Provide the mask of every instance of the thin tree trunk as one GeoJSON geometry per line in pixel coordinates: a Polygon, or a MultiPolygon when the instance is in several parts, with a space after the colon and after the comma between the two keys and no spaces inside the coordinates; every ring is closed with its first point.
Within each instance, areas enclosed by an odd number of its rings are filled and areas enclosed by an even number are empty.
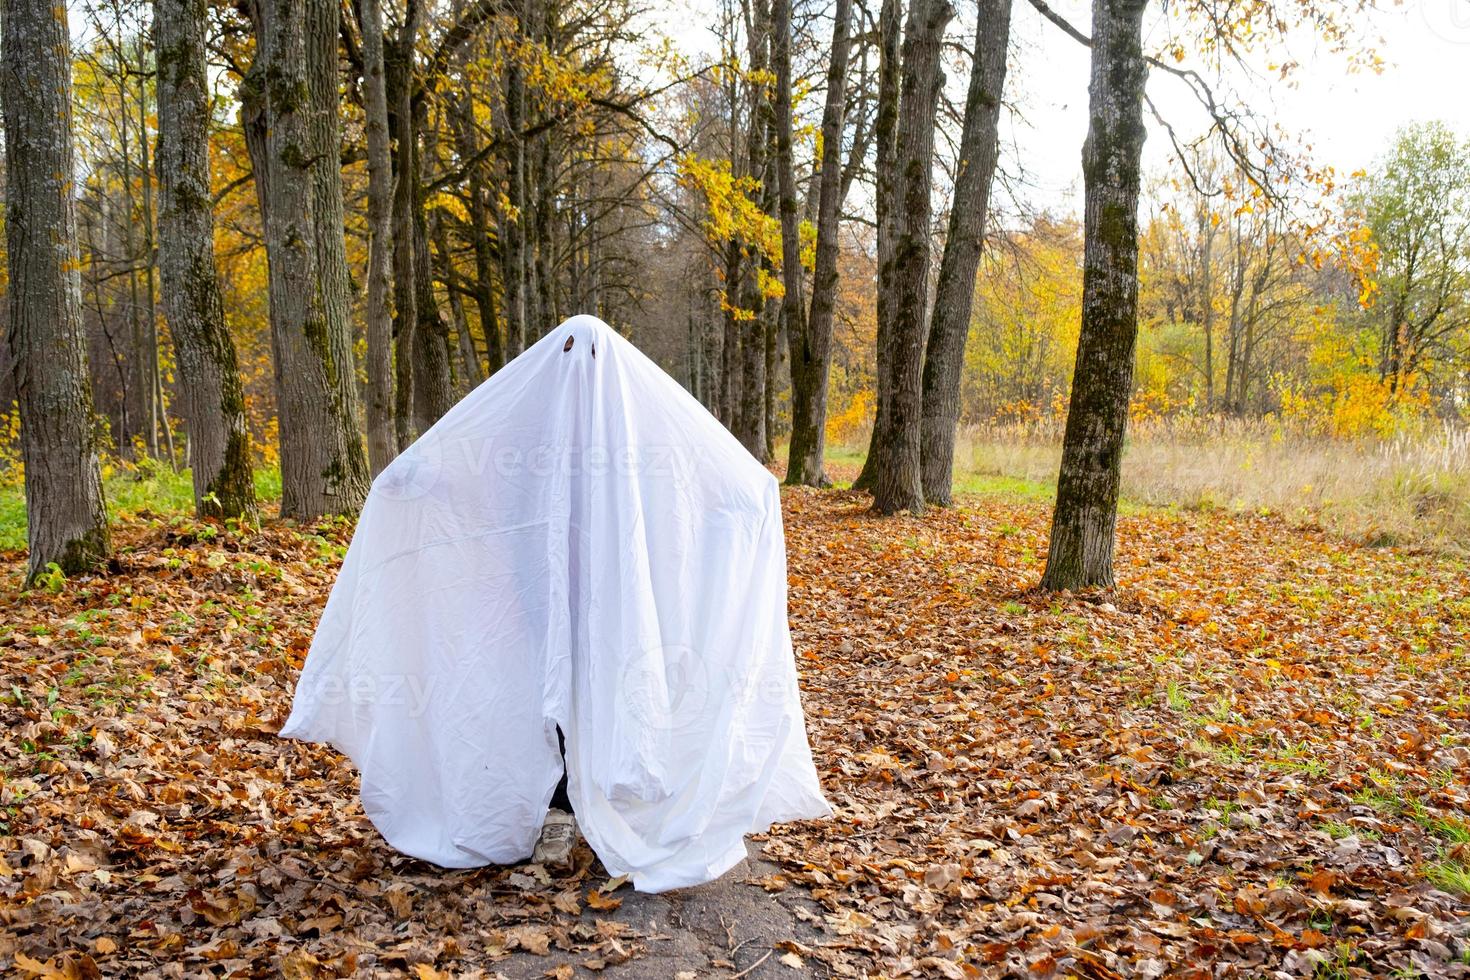
{"type": "Polygon", "coordinates": [[[536,177],[537,195],[535,206],[535,273],[539,322],[536,329],[538,336],[543,336],[560,322],[561,318],[557,310],[556,295],[552,257],[556,249],[552,219],[554,187],[554,177],[551,160],[551,145],[549,135],[544,133],[538,136],[536,177]]]}
{"type": "MultiPolygon", "coordinates": [[[[455,399],[448,342],[448,327],[439,309],[433,283],[433,268],[429,247],[425,196],[421,188],[422,158],[416,143],[411,150],[411,167],[408,172],[413,188],[413,205],[411,239],[414,259],[414,301],[416,313],[413,347],[413,368],[414,384],[413,403],[414,421],[419,435],[425,432],[453,405],[455,399]]],[[[415,132],[432,133],[421,114],[415,121],[415,132]]],[[[424,111],[421,105],[416,110],[419,114],[424,111]]]]}
{"type": "MultiPolygon", "coordinates": [[[[485,341],[489,373],[493,374],[505,363],[498,315],[495,304],[493,276],[493,258],[490,246],[488,209],[485,199],[485,168],[483,162],[476,162],[465,172],[469,199],[468,207],[476,276],[473,292],[485,341]]],[[[456,149],[462,161],[477,160],[481,149],[470,95],[465,92],[457,102],[451,116],[456,138],[456,149]]]]}
{"type": "Polygon", "coordinates": [[[922,371],[926,331],[932,212],[931,192],[934,133],[938,97],[943,85],[940,57],[944,28],[955,12],[947,0],[913,0],[905,33],[903,78],[896,151],[898,169],[891,268],[887,277],[893,291],[888,311],[890,322],[886,343],[879,339],[878,399],[884,424],[874,430],[869,462],[875,512],[890,515],[906,509],[916,513],[923,510],[920,452],[922,421],[922,371]]]}
{"type": "Polygon", "coordinates": [[[462,291],[452,253],[448,227],[441,214],[436,213],[432,219],[433,224],[434,246],[439,260],[440,274],[450,306],[456,341],[462,367],[462,375],[459,380],[458,393],[460,398],[485,379],[485,370],[479,359],[465,312],[462,291]]]}
{"type": "MultiPolygon", "coordinates": [[[[139,126],[143,261],[144,265],[143,286],[145,293],[145,338],[147,346],[147,371],[153,387],[151,431],[163,433],[165,453],[171,469],[177,471],[173,434],[163,387],[160,360],[160,334],[158,326],[155,273],[156,261],[152,180],[147,125],[147,92],[146,75],[140,79],[138,107],[139,126]]],[[[146,65],[146,58],[140,41],[138,45],[140,70],[146,65]]]]}
{"type": "Polygon", "coordinates": [[[1213,243],[1215,231],[1209,220],[1209,208],[1201,202],[1199,229],[1201,243],[1200,293],[1199,297],[1201,325],[1204,343],[1205,404],[1207,413],[1215,410],[1214,374],[1214,318],[1213,295],[1213,243]]]}
{"type": "Polygon", "coordinates": [[[106,198],[103,198],[100,218],[95,229],[88,223],[89,231],[84,238],[95,245],[88,249],[87,263],[89,274],[86,278],[87,289],[90,293],[98,324],[108,348],[118,383],[120,396],[117,403],[119,412],[117,431],[126,434],[129,430],[129,421],[127,401],[128,388],[126,362],[116,343],[107,313],[107,307],[102,298],[100,288],[100,272],[98,266],[99,248],[94,244],[102,237],[102,251],[106,250],[107,219],[106,198]]]}
{"type": "MultiPolygon", "coordinates": [[[[156,458],[158,454],[156,416],[153,400],[156,389],[149,368],[153,361],[140,312],[138,276],[138,248],[134,234],[135,199],[131,135],[132,123],[128,103],[128,88],[126,75],[118,79],[118,94],[120,105],[118,132],[124,195],[125,217],[123,230],[125,259],[128,264],[128,321],[132,347],[131,388],[137,402],[133,417],[137,427],[128,434],[126,453],[132,457],[135,447],[132,439],[141,435],[147,455],[156,458]]],[[[118,58],[123,57],[119,49],[118,58]]]]}
{"type": "Polygon", "coordinates": [[[207,0],[155,0],[154,12],[159,136],[156,159],[159,182],[159,257],[165,312],[179,359],[179,375],[188,430],[195,508],[200,516],[256,518],[256,506],[245,405],[234,344],[227,329],[215,262],[208,138],[211,103],[205,53],[207,0]]]}
{"type": "MultiPolygon", "coordinates": [[[[753,317],[743,322],[740,398],[735,433],[747,450],[760,461],[766,462],[765,399],[768,381],[766,349],[767,335],[771,328],[766,302],[759,285],[760,258],[752,256],[751,261],[744,264],[742,307],[753,317]]],[[[760,208],[769,215],[774,202],[768,144],[774,128],[773,106],[763,83],[749,86],[751,101],[746,144],[746,173],[760,183],[760,208]]],[[[750,72],[764,74],[773,62],[779,27],[773,15],[784,2],[789,25],[789,0],[779,0],[773,5],[766,0],[753,0],[749,47],[750,72]]],[[[800,264],[798,260],[795,273],[799,297],[800,264]]]]}
{"type": "MultiPolygon", "coordinates": [[[[412,172],[416,134],[411,101],[412,85],[412,60],[417,28],[416,19],[411,19],[403,27],[390,52],[385,51],[385,77],[388,94],[390,135],[395,141],[392,212],[393,272],[394,428],[398,451],[405,450],[415,437],[413,422],[413,341],[417,317],[415,284],[416,275],[412,228],[415,188],[412,172]]],[[[410,4],[410,12],[422,9],[420,4],[410,4]]]]}
{"type": "Polygon", "coordinates": [[[711,397],[712,411],[732,433],[738,431],[738,420],[728,409],[729,388],[722,368],[725,338],[736,338],[740,329],[739,312],[744,301],[742,276],[745,262],[740,241],[732,236],[725,244],[724,267],[724,301],[722,305],[721,330],[715,334],[721,339],[721,346],[715,360],[719,376],[711,397]]]}
{"type": "Polygon", "coordinates": [[[66,575],[97,568],[109,555],[109,537],[92,416],[92,400],[81,315],[81,283],[72,182],[76,173],[72,132],[71,52],[66,9],[47,0],[8,0],[4,14],[3,48],[0,52],[0,103],[3,107],[6,168],[5,204],[9,315],[7,340],[20,417],[29,551],[27,582],[55,563],[66,575]]]}
{"type": "MultiPolygon", "coordinates": [[[[884,348],[889,343],[894,299],[891,277],[894,242],[894,200],[897,175],[896,142],[902,69],[900,28],[902,12],[900,0],[883,0],[879,17],[879,84],[874,136],[875,144],[875,202],[877,263],[876,306],[877,333],[875,345],[879,362],[885,357],[884,348]]],[[[871,448],[853,485],[854,489],[870,489],[877,465],[871,448]]],[[[875,410],[874,434],[886,425],[887,404],[879,397],[875,410]]],[[[883,371],[881,364],[877,373],[881,376],[883,371]]]]}
{"type": "Polygon", "coordinates": [[[367,274],[366,324],[367,372],[367,445],[371,474],[375,477],[396,456],[398,448],[394,422],[393,327],[390,303],[391,288],[390,271],[393,253],[392,217],[393,195],[392,159],[389,133],[383,16],[379,0],[360,0],[365,122],[367,151],[369,256],[367,274]]]}
{"type": "Polygon", "coordinates": [[[746,321],[742,349],[740,403],[737,435],[744,446],[758,460],[765,462],[764,400],[766,381],[765,337],[769,327],[762,303],[757,302],[755,319],[746,321]]]}
{"type": "Polygon", "coordinates": [[[838,236],[843,184],[841,145],[846,105],[846,81],[850,50],[851,0],[837,0],[822,122],[822,154],[818,184],[815,260],[809,321],[805,319],[800,294],[799,233],[796,218],[796,197],[792,145],[790,36],[790,0],[776,0],[787,23],[776,25],[777,127],[777,157],[785,294],[783,308],[790,347],[792,429],[789,447],[786,483],[794,485],[827,486],[824,465],[827,390],[837,286],[838,236]]]}
{"type": "Polygon", "coordinates": [[[528,342],[527,323],[527,295],[526,226],[529,221],[526,181],[526,147],[522,134],[526,110],[526,93],[521,69],[513,53],[506,70],[506,89],[505,102],[510,144],[507,163],[508,191],[511,205],[516,208],[516,214],[503,216],[501,243],[503,252],[504,311],[507,322],[507,359],[513,358],[523,351],[528,342]]]}
{"type": "Polygon", "coordinates": [[[1094,0],[1090,93],[1090,127],[1082,152],[1085,194],[1083,303],[1081,327],[1069,406],[1047,564],[1040,587],[1051,590],[1109,587],[1114,583],[1113,558],[1122,455],[1132,386],[1137,329],[1138,261],[1137,213],[1142,149],[1146,134],[1141,109],[1148,69],[1142,55],[1142,19],[1148,0],[1094,0]]]}
{"type": "MultiPolygon", "coordinates": [[[[340,206],[323,214],[317,205],[330,195],[329,182],[337,175],[340,148],[321,146],[320,129],[314,133],[312,114],[326,112],[321,95],[330,86],[335,111],[335,82],[327,79],[309,80],[308,66],[320,73],[330,66],[334,80],[336,60],[321,57],[329,21],[335,22],[335,5],[330,16],[307,7],[324,5],[329,0],[257,0],[253,7],[258,53],[244,92],[245,127],[266,234],[273,357],[279,418],[283,516],[309,519],[330,514],[353,514],[360,508],[368,487],[367,463],[352,411],[354,374],[345,314],[345,284],[321,262],[334,251],[325,237],[340,234],[340,223],[319,234],[318,223],[342,212],[340,206]],[[314,175],[313,167],[330,169],[330,175],[314,175]],[[324,160],[314,151],[328,150],[324,160]]],[[[328,31],[335,46],[336,29],[328,31]]]]}
{"type": "Polygon", "coordinates": [[[922,382],[923,416],[921,451],[922,487],[925,500],[943,506],[951,504],[956,430],[959,416],[961,378],[973,304],[976,275],[983,245],[992,181],[998,154],[998,129],[1008,47],[1012,0],[979,0],[975,56],[968,90],[948,231],[937,282],[935,303],[928,334],[922,382]]]}
{"type": "MultiPolygon", "coordinates": [[[[781,385],[781,368],[785,362],[786,343],[784,318],[781,314],[780,304],[771,298],[765,302],[767,331],[765,335],[764,396],[762,400],[763,412],[762,428],[763,440],[758,458],[765,465],[775,458],[776,414],[776,399],[778,389],[781,385]]],[[[772,209],[776,206],[774,190],[771,205],[772,209]]],[[[774,173],[768,178],[774,188],[774,173]]]]}

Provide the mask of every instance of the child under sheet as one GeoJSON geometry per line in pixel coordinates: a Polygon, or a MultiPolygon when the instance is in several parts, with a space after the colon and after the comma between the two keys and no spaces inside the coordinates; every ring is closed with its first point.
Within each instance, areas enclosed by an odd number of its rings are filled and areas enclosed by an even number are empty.
{"type": "Polygon", "coordinates": [[[573,809],[579,829],[611,875],[628,874],[639,890],[659,891],[711,881],[745,857],[743,837],[775,822],[828,816],[805,733],[787,617],[785,550],[777,482],[693,397],[616,332],[595,317],[574,316],[462,400],[377,477],[312,644],[282,736],[331,743],[359,767],[363,808],[389,844],[408,854],[456,869],[525,860],[546,828],[552,850],[567,840],[573,809]]]}

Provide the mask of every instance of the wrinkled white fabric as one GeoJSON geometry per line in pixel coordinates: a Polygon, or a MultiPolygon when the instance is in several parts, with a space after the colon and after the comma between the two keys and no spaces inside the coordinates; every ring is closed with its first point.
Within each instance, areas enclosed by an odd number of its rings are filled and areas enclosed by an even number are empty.
{"type": "Polygon", "coordinates": [[[787,619],[785,551],[777,482],[692,396],[600,319],[579,315],[561,325],[461,401],[376,478],[309,652],[282,735],[332,744],[360,769],[363,808],[387,841],[400,851],[450,868],[516,862],[530,856],[562,767],[555,727],[565,733],[569,794],[582,832],[611,875],[629,874],[638,890],[658,891],[712,881],[744,857],[743,836],[776,822],[828,815],[806,739],[787,619]]]}

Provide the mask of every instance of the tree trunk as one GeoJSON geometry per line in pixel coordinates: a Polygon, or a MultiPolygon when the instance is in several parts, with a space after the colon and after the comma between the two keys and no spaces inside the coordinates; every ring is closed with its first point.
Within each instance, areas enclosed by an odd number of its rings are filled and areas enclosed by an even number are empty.
{"type": "MultiPolygon", "coordinates": [[[[778,301],[768,299],[765,304],[766,314],[764,319],[767,329],[765,334],[764,355],[765,359],[764,372],[765,383],[762,404],[763,413],[762,428],[763,440],[758,458],[762,464],[768,464],[775,458],[776,414],[776,398],[781,379],[780,375],[786,343],[784,331],[784,322],[778,301]]],[[[768,176],[774,186],[774,173],[768,176]]],[[[770,203],[775,207],[775,200],[770,203]]]]}
{"type": "Polygon", "coordinates": [[[1204,343],[1205,410],[1212,413],[1215,409],[1214,377],[1215,373],[1214,360],[1213,245],[1215,230],[1210,221],[1210,209],[1203,200],[1200,207],[1199,226],[1201,267],[1199,288],[1200,320],[1204,343]]]}
{"type": "Polygon", "coordinates": [[[0,103],[3,107],[7,185],[5,189],[9,316],[7,340],[20,417],[29,549],[28,582],[55,564],[67,575],[93,569],[107,559],[109,538],[93,424],[91,393],[81,319],[81,284],[72,183],[76,175],[73,146],[70,41],[65,7],[43,0],[9,0],[5,8],[0,68],[0,103]]]}
{"type": "Polygon", "coordinates": [[[159,182],[159,257],[165,312],[179,359],[179,374],[188,429],[195,507],[200,516],[256,518],[250,442],[235,347],[226,326],[215,261],[208,139],[211,103],[205,53],[207,6],[205,0],[154,0],[159,138],[156,159],[159,182]]]}
{"type": "Polygon", "coordinates": [[[937,282],[935,303],[928,335],[922,381],[922,487],[925,500],[945,507],[951,503],[956,429],[959,417],[961,377],[974,297],[976,274],[983,246],[991,187],[998,154],[998,127],[1008,51],[1011,0],[980,0],[974,61],[967,97],[948,231],[937,282]]]}
{"type": "MultiPolygon", "coordinates": [[[[416,185],[412,174],[416,137],[412,106],[412,61],[417,29],[416,19],[411,19],[402,28],[390,52],[385,50],[385,68],[390,134],[396,145],[393,158],[392,241],[393,251],[392,274],[393,302],[394,432],[398,451],[405,450],[415,437],[413,422],[413,341],[417,317],[415,281],[416,276],[412,226],[416,185]]],[[[421,10],[420,4],[410,4],[410,12],[421,10]]]]}
{"type": "MultiPolygon", "coordinates": [[[[898,123],[902,66],[901,56],[901,0],[883,0],[879,17],[879,84],[874,136],[875,146],[875,202],[877,263],[876,304],[877,335],[875,344],[880,361],[884,356],[883,349],[889,341],[893,302],[891,277],[894,242],[894,199],[897,175],[896,152],[896,132],[898,123]]],[[[871,448],[853,485],[854,489],[870,489],[876,463],[871,448]]],[[[874,434],[886,424],[886,405],[880,397],[875,409],[874,434]]]]}
{"type": "Polygon", "coordinates": [[[458,397],[462,397],[485,379],[485,370],[479,359],[474,340],[470,331],[464,307],[462,289],[453,257],[448,226],[441,214],[436,213],[432,219],[433,223],[434,247],[439,260],[440,278],[444,285],[449,304],[462,371],[457,391],[458,397]]]}
{"type": "Polygon", "coordinates": [[[792,147],[790,36],[790,0],[777,0],[777,9],[784,8],[785,23],[776,25],[777,127],[777,164],[782,235],[783,274],[786,290],[783,306],[790,348],[792,426],[786,480],[789,485],[828,486],[824,470],[826,403],[837,286],[838,236],[843,184],[841,145],[846,105],[846,81],[850,49],[851,0],[837,0],[822,124],[822,153],[818,183],[816,250],[809,321],[804,319],[800,295],[799,230],[796,218],[796,195],[792,147]]]}
{"type": "MultiPolygon", "coordinates": [[[[345,208],[340,165],[342,154],[339,53],[340,5],[336,0],[305,0],[308,98],[308,136],[311,153],[317,271],[328,329],[327,338],[334,370],[328,375],[336,413],[342,420],[342,440],[350,460],[352,479],[366,493],[369,472],[358,420],[360,409],[351,315],[352,291],[345,246],[345,208]]],[[[361,504],[360,498],[348,511],[355,514],[361,504]]]]}
{"type": "Polygon", "coordinates": [[[536,328],[537,337],[543,336],[561,321],[557,305],[552,257],[556,250],[552,217],[555,179],[551,161],[551,143],[548,135],[544,133],[538,137],[537,149],[535,223],[533,227],[535,236],[535,276],[537,292],[537,314],[539,318],[536,328]]]}
{"type": "Polygon", "coordinates": [[[743,280],[745,260],[740,240],[733,236],[724,244],[724,267],[722,315],[720,327],[715,334],[721,342],[715,357],[717,376],[710,398],[712,412],[733,434],[739,429],[739,420],[729,409],[730,387],[723,369],[725,345],[737,339],[740,328],[739,312],[742,308],[744,287],[743,280]]]}
{"type": "Polygon", "coordinates": [[[527,325],[527,285],[526,228],[529,218],[526,178],[526,147],[522,133],[526,110],[526,92],[521,68],[512,53],[506,72],[506,88],[505,101],[508,130],[507,192],[516,215],[503,215],[501,242],[503,264],[504,312],[507,323],[507,360],[514,358],[524,350],[528,342],[527,325]]]}
{"type": "MultiPolygon", "coordinates": [[[[147,372],[153,388],[151,431],[163,434],[165,454],[172,470],[177,471],[173,434],[163,387],[160,359],[160,336],[158,325],[155,265],[157,261],[154,222],[152,179],[147,124],[147,76],[141,78],[138,104],[140,153],[141,222],[143,253],[143,285],[145,296],[145,337],[148,361],[147,372]]],[[[141,40],[138,44],[140,69],[147,64],[141,40]]]]}
{"type": "Polygon", "coordinates": [[[1137,214],[1141,154],[1146,135],[1141,109],[1148,69],[1142,55],[1141,26],[1147,0],[1094,0],[1090,93],[1090,127],[1082,152],[1085,194],[1083,303],[1082,316],[1047,563],[1041,586],[1049,590],[1112,587],[1114,541],[1123,447],[1132,386],[1137,328],[1138,260],[1137,214]]]}
{"type": "MultiPolygon", "coordinates": [[[[432,260],[429,249],[425,198],[421,188],[422,158],[416,141],[411,149],[412,164],[407,173],[413,189],[413,206],[411,240],[413,248],[415,321],[413,347],[413,403],[414,421],[418,436],[429,429],[453,405],[455,398],[451,369],[448,326],[440,312],[434,289],[432,260]]],[[[421,115],[415,119],[414,132],[432,133],[421,115]]],[[[422,104],[415,111],[424,112],[422,104]]]]}
{"type": "Polygon", "coordinates": [[[253,6],[258,51],[243,98],[247,135],[266,235],[274,369],[279,419],[283,516],[309,519],[332,514],[353,514],[361,507],[369,482],[365,455],[355,421],[354,371],[346,315],[345,272],[325,265],[341,254],[339,147],[324,145],[323,130],[335,130],[336,6],[328,0],[259,0],[253,6]],[[309,79],[309,74],[329,71],[331,78],[309,79]],[[329,36],[333,58],[323,57],[329,36]],[[331,113],[332,123],[311,118],[331,113]],[[337,188],[335,208],[330,201],[334,181],[337,188]]]}
{"type": "Polygon", "coordinates": [[[765,462],[764,400],[766,385],[766,364],[765,339],[768,323],[762,303],[757,302],[755,319],[745,321],[745,335],[743,339],[741,371],[742,377],[740,392],[741,400],[738,418],[737,436],[748,451],[759,461],[765,462]]]}
{"type": "MultiPolygon", "coordinates": [[[[740,307],[752,316],[743,322],[740,398],[735,434],[756,459],[766,463],[765,399],[769,380],[767,373],[766,338],[771,327],[766,302],[759,285],[761,270],[770,271],[758,254],[742,264],[740,307]]],[[[774,134],[776,109],[764,84],[748,85],[751,101],[746,143],[746,174],[760,183],[760,194],[758,203],[764,213],[771,214],[775,202],[769,141],[774,134]]],[[[788,3],[786,17],[789,22],[789,0],[777,0],[774,6],[767,0],[753,0],[749,44],[749,64],[751,73],[764,74],[773,63],[779,25],[773,17],[781,3],[788,3]]],[[[795,273],[799,291],[800,268],[798,263],[795,273]]]]}
{"type": "Polygon", "coordinates": [[[132,122],[129,109],[129,88],[126,74],[118,78],[119,115],[118,134],[124,196],[125,220],[123,230],[124,255],[128,264],[128,320],[131,345],[130,383],[131,393],[137,401],[130,413],[134,422],[134,429],[127,433],[126,455],[132,457],[135,449],[134,437],[142,437],[145,454],[156,459],[158,454],[156,408],[153,402],[156,389],[150,370],[154,358],[140,313],[138,276],[139,250],[135,238],[135,205],[131,130],[132,122]]]}
{"type": "Polygon", "coordinates": [[[504,353],[501,341],[499,321],[494,299],[493,258],[490,246],[490,222],[485,196],[485,165],[477,160],[481,149],[470,96],[466,92],[457,102],[451,115],[455,130],[457,153],[462,161],[478,161],[467,166],[466,181],[469,200],[468,205],[476,278],[473,292],[485,341],[489,373],[494,374],[504,363],[504,353]]]}
{"type": "Polygon", "coordinates": [[[937,99],[944,83],[940,59],[944,28],[955,12],[947,0],[913,0],[905,32],[903,76],[895,156],[898,169],[893,227],[894,243],[887,277],[893,291],[887,311],[890,323],[886,341],[878,340],[878,399],[882,424],[875,428],[869,455],[874,510],[887,516],[903,510],[923,511],[920,450],[922,423],[922,372],[926,329],[927,291],[932,221],[931,178],[937,99]]]}
{"type": "Polygon", "coordinates": [[[366,424],[370,472],[374,477],[392,461],[398,450],[394,421],[393,328],[389,299],[391,287],[390,270],[393,253],[392,219],[393,191],[392,159],[389,132],[383,18],[379,0],[360,0],[359,11],[362,42],[364,99],[368,178],[367,218],[369,237],[366,310],[367,386],[366,424]]]}

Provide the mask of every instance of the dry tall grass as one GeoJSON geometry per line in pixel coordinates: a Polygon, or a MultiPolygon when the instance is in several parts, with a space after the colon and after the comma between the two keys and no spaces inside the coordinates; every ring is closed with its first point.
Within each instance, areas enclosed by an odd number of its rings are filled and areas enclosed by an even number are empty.
{"type": "MultiPolygon", "coordinates": [[[[1277,513],[1296,522],[1313,523],[1377,544],[1404,544],[1470,554],[1470,430],[1446,426],[1388,440],[1346,440],[1292,433],[1271,420],[1186,418],[1133,424],[1124,460],[1124,498],[1133,504],[1277,513]]],[[[956,455],[956,483],[984,486],[997,478],[1054,487],[1060,456],[1061,424],[1045,422],[967,426],[961,429],[956,455]]]]}
{"type": "MultiPolygon", "coordinates": [[[[1269,421],[1180,419],[1135,425],[1124,458],[1124,498],[1137,503],[1188,508],[1269,511],[1384,544],[1416,544],[1464,552],[1470,549],[1470,431],[1447,426],[1418,435],[1384,440],[1351,441],[1291,434],[1269,421]]],[[[1054,425],[967,427],[958,456],[974,475],[1009,477],[1054,484],[1060,453],[1060,428],[1054,425]]]]}

